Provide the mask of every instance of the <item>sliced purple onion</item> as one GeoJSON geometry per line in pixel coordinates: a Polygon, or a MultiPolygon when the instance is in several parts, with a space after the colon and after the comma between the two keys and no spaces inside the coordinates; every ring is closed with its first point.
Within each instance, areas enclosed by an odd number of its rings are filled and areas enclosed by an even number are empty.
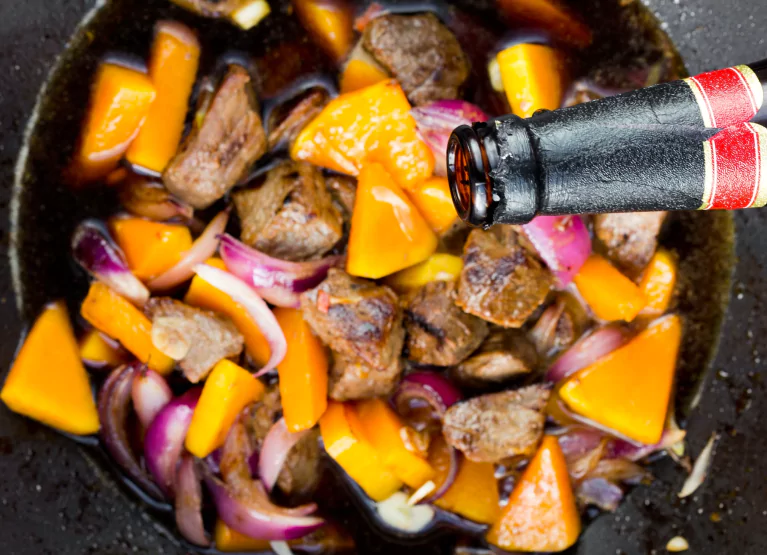
{"type": "Polygon", "coordinates": [[[546,373],[545,380],[551,383],[557,383],[589,365],[620,347],[627,341],[628,335],[623,327],[616,325],[608,325],[586,334],[556,360],[546,373]]]}
{"type": "Polygon", "coordinates": [[[463,458],[462,454],[449,444],[445,444],[449,454],[449,466],[448,473],[444,480],[435,491],[423,500],[424,503],[433,503],[442,497],[453,485],[460,469],[463,458]]]}
{"type": "Polygon", "coordinates": [[[258,473],[267,491],[271,491],[276,483],[281,470],[290,451],[310,430],[307,430],[291,433],[287,428],[284,418],[280,418],[270,429],[265,438],[259,456],[258,473]]]}
{"type": "Polygon", "coordinates": [[[528,336],[535,346],[538,353],[542,356],[547,356],[551,351],[553,347],[559,321],[565,309],[565,303],[559,299],[545,310],[536,323],[530,331],[528,336]]]}
{"type": "Polygon", "coordinates": [[[148,469],[161,490],[169,497],[173,497],[176,468],[184,447],[184,441],[196,406],[201,392],[201,388],[194,388],[183,395],[174,399],[163,408],[156,416],[147,430],[145,441],[145,457],[148,469]]]}
{"type": "Polygon", "coordinates": [[[172,391],[163,377],[156,372],[147,367],[143,367],[134,374],[132,385],[132,399],[134,408],[142,425],[146,428],[150,426],[152,422],[161,409],[165,407],[171,400],[173,396],[172,391]]]}
{"type": "Polygon", "coordinates": [[[564,288],[572,281],[591,253],[591,239],[581,216],[567,216],[538,216],[528,223],[522,226],[525,235],[533,245],[540,256],[554,275],[559,288],[564,288]]]}
{"type": "Polygon", "coordinates": [[[149,298],[149,292],[142,282],[132,274],[119,247],[113,240],[102,222],[95,220],[85,220],[76,228],[72,237],[71,246],[74,259],[93,277],[106,285],[138,306],[143,306],[149,298]]]}
{"type": "Polygon", "coordinates": [[[427,144],[434,154],[435,160],[435,174],[442,176],[447,176],[446,155],[449,138],[453,130],[460,125],[469,125],[474,122],[483,122],[489,119],[488,115],[478,107],[470,103],[459,100],[441,100],[411,110],[411,114],[416,121],[417,129],[422,140],[427,144]]]}
{"type": "Polygon", "coordinates": [[[199,264],[192,269],[198,275],[212,286],[226,294],[235,302],[240,304],[247,312],[267,340],[270,350],[270,358],[266,364],[255,376],[259,376],[274,369],[284,358],[287,351],[287,341],[274,315],[262,298],[247,283],[223,270],[203,264],[199,264]]]}
{"type": "Polygon", "coordinates": [[[130,446],[130,442],[127,432],[127,423],[133,378],[138,369],[136,363],[117,367],[108,377],[102,386],[99,394],[98,403],[99,418],[101,423],[101,437],[106,449],[114,460],[129,476],[133,481],[149,495],[159,500],[163,499],[162,493],[140,465],[136,456],[130,446]]]}
{"type": "Polygon", "coordinates": [[[576,481],[580,480],[589,475],[596,467],[606,452],[607,440],[605,437],[594,449],[577,458],[568,460],[568,468],[571,478],[576,481]]]}
{"type": "Polygon", "coordinates": [[[186,452],[182,457],[176,475],[175,489],[176,493],[175,504],[175,518],[178,529],[184,538],[196,545],[205,547],[211,544],[205,530],[201,511],[202,505],[202,499],[201,478],[197,469],[194,457],[186,452]]]}
{"type": "Polygon", "coordinates": [[[144,176],[135,176],[130,178],[121,186],[118,194],[121,205],[129,212],[137,216],[157,221],[166,221],[175,218],[186,220],[192,218],[193,214],[192,207],[175,198],[163,185],[144,176]]]}
{"type": "Polygon", "coordinates": [[[161,275],[151,280],[148,284],[149,289],[153,291],[163,291],[171,289],[191,278],[194,274],[193,267],[203,263],[216,253],[219,242],[218,237],[224,232],[229,218],[229,209],[225,209],[212,219],[203,232],[195,241],[190,250],[186,252],[179,262],[161,275]]]}
{"type": "Polygon", "coordinates": [[[577,426],[568,428],[557,437],[560,447],[565,457],[569,461],[574,461],[597,448],[600,444],[605,436],[605,434],[598,430],[586,427],[577,426]]]}
{"type": "Polygon", "coordinates": [[[392,401],[398,413],[412,426],[419,432],[429,426],[422,420],[426,408],[431,414],[426,417],[436,417],[441,419],[449,407],[462,399],[461,392],[442,374],[426,371],[419,371],[408,374],[404,377],[393,397],[392,401]]]}
{"type": "Polygon", "coordinates": [[[621,458],[633,461],[638,461],[645,458],[653,453],[669,448],[681,441],[685,438],[686,431],[677,429],[676,430],[668,429],[663,432],[661,439],[658,443],[650,445],[640,444],[634,443],[620,439],[616,439],[610,442],[605,458],[621,458]]]}
{"type": "Polygon", "coordinates": [[[617,509],[623,498],[624,493],[621,487],[603,478],[594,478],[585,480],[577,487],[576,492],[579,501],[585,505],[594,505],[605,511],[613,512],[617,509]]]}
{"type": "Polygon", "coordinates": [[[254,288],[263,299],[275,306],[294,308],[300,308],[300,294],[319,285],[326,277],[329,269],[338,265],[343,261],[343,256],[331,256],[319,260],[306,262],[292,262],[273,258],[240,242],[227,234],[221,237],[220,253],[228,270],[243,281],[254,288]]]}
{"type": "Polygon", "coordinates": [[[622,483],[632,485],[637,485],[651,476],[646,469],[634,462],[624,459],[602,459],[587,473],[587,478],[603,478],[614,483],[622,483]]]}

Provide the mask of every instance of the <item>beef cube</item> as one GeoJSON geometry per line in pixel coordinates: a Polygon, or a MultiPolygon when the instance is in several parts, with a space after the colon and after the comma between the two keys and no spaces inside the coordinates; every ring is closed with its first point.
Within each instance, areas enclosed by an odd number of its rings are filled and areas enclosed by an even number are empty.
{"type": "Polygon", "coordinates": [[[468,459],[477,462],[498,462],[506,458],[519,455],[528,457],[534,453],[543,434],[545,419],[544,410],[550,394],[549,388],[542,385],[534,385],[525,388],[480,396],[451,406],[446,413],[443,422],[443,435],[449,444],[463,452],[468,459]]]}
{"type": "Polygon", "coordinates": [[[383,15],[372,20],[365,28],[362,40],[364,48],[386,69],[398,80],[411,102],[418,106],[439,100],[459,98],[459,92],[470,73],[469,62],[458,41],[451,31],[432,13],[411,15],[383,15]]]}
{"type": "Polygon", "coordinates": [[[409,359],[421,364],[441,366],[452,366],[461,362],[477,349],[488,334],[488,325],[482,320],[464,312],[455,304],[456,294],[456,283],[448,281],[437,281],[426,284],[409,297],[405,311],[405,329],[407,333],[406,343],[409,359]]]}
{"type": "Polygon", "coordinates": [[[334,206],[342,218],[345,224],[349,224],[353,213],[356,196],[357,185],[356,180],[352,177],[335,174],[326,177],[326,186],[330,194],[334,206]]]}
{"type": "Polygon", "coordinates": [[[230,318],[214,312],[193,307],[171,298],[153,298],[145,305],[145,311],[152,321],[152,342],[156,348],[177,361],[186,378],[193,383],[201,381],[220,360],[240,355],[244,345],[244,338],[230,318]]]}
{"type": "Polygon", "coordinates": [[[464,248],[463,260],[464,266],[459,279],[457,303],[464,311],[501,326],[516,328],[521,327],[529,316],[542,304],[548,294],[553,283],[552,275],[532,254],[519,244],[511,245],[503,245],[493,233],[476,229],[471,232],[464,248]]]}
{"type": "Polygon", "coordinates": [[[271,428],[279,419],[282,415],[281,398],[278,386],[274,385],[267,388],[263,397],[257,402],[252,404],[249,408],[249,417],[246,421],[249,432],[254,441],[255,447],[260,451],[264,439],[271,428]]]}
{"type": "Polygon", "coordinates": [[[357,400],[383,396],[387,396],[393,393],[402,371],[402,366],[400,357],[394,358],[390,365],[383,369],[373,369],[353,357],[349,358],[334,352],[334,359],[329,378],[329,397],[338,401],[357,400]]]}
{"type": "Polygon", "coordinates": [[[310,91],[299,100],[288,112],[283,119],[270,130],[268,137],[268,143],[271,149],[280,148],[289,148],[298,135],[305,126],[320,113],[328,101],[328,94],[323,90],[315,89],[310,91]]]}
{"type": "Polygon", "coordinates": [[[515,376],[530,373],[539,362],[535,348],[527,339],[523,333],[517,330],[507,330],[498,328],[493,330],[477,351],[469,358],[455,368],[454,374],[458,381],[470,383],[502,381],[515,376]]]}
{"type": "Polygon", "coordinates": [[[168,190],[197,209],[206,208],[230,190],[244,175],[254,162],[266,152],[266,138],[248,73],[244,68],[235,65],[230,67],[215,95],[201,125],[193,129],[165,170],[163,180],[168,190]]]}
{"type": "Polygon", "coordinates": [[[402,311],[399,305],[397,295],[389,288],[364,279],[353,277],[339,269],[331,269],[326,279],[317,287],[301,295],[301,305],[304,312],[304,318],[321,340],[343,359],[353,364],[359,364],[376,371],[389,372],[393,364],[400,356],[404,340],[404,330],[402,324],[402,311]]]}
{"type": "Polygon", "coordinates": [[[642,213],[617,213],[596,215],[594,219],[594,227],[595,233],[606,249],[607,256],[623,272],[631,278],[637,278],[649,262],[657,247],[657,237],[666,216],[667,212],[646,212],[642,213]]]}
{"type": "Polygon", "coordinates": [[[322,174],[319,169],[305,162],[284,162],[268,172],[265,182],[258,188],[239,191],[232,195],[241,223],[241,239],[246,243],[267,254],[284,260],[299,261],[320,257],[332,248],[342,237],[342,223],[340,215],[333,205],[322,174]]]}

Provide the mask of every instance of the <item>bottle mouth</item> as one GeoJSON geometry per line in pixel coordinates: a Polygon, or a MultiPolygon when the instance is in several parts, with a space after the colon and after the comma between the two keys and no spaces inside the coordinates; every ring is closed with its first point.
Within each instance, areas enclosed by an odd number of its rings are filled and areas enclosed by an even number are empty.
{"type": "Polygon", "coordinates": [[[448,142],[447,157],[447,171],[451,194],[457,213],[462,220],[474,226],[486,226],[489,221],[490,204],[492,200],[492,182],[489,175],[490,165],[481,140],[475,129],[468,125],[462,125],[454,130],[448,142]]]}

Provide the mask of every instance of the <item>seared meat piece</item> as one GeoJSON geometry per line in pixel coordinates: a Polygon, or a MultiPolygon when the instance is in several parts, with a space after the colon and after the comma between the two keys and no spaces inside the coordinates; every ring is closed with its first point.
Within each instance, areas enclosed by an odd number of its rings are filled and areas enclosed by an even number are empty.
{"type": "Polygon", "coordinates": [[[356,180],[352,177],[340,175],[331,175],[325,178],[327,188],[330,194],[334,206],[342,217],[345,223],[350,222],[354,207],[357,187],[356,180]]]}
{"type": "Polygon", "coordinates": [[[241,223],[241,239],[246,243],[272,256],[286,260],[299,261],[319,257],[327,252],[340,240],[342,233],[341,217],[333,205],[320,169],[304,162],[286,162],[269,171],[263,185],[258,188],[239,191],[232,195],[241,223]]]}
{"type": "Polygon", "coordinates": [[[535,385],[512,391],[508,391],[480,396],[454,405],[447,410],[443,422],[443,435],[448,443],[463,452],[468,459],[478,462],[498,462],[505,458],[520,455],[528,456],[534,453],[543,433],[545,419],[544,410],[550,394],[549,388],[542,385],[535,385]]]}
{"type": "Polygon", "coordinates": [[[535,349],[522,332],[515,330],[494,329],[476,352],[469,358],[455,368],[456,378],[461,381],[472,382],[502,381],[511,377],[531,372],[538,362],[537,354],[535,349]]]}
{"type": "Polygon", "coordinates": [[[596,215],[594,219],[594,228],[596,236],[606,246],[606,254],[618,268],[632,278],[638,277],[649,262],[657,247],[657,237],[666,216],[667,212],[647,212],[643,213],[617,213],[596,215]]]}
{"type": "Polygon", "coordinates": [[[238,356],[243,350],[244,338],[230,318],[211,311],[195,308],[171,298],[151,298],[143,309],[152,321],[152,340],[155,347],[178,362],[185,376],[192,384],[203,380],[216,363],[223,359],[238,356]]]}
{"type": "Polygon", "coordinates": [[[439,251],[458,256],[461,256],[465,244],[472,229],[466,223],[457,218],[450,227],[440,235],[440,242],[439,251]]]}
{"type": "Polygon", "coordinates": [[[441,366],[452,366],[466,359],[482,342],[488,334],[488,325],[482,320],[464,312],[455,305],[456,293],[456,283],[446,281],[435,281],[427,284],[410,296],[405,311],[405,327],[407,334],[406,344],[408,349],[409,359],[421,364],[441,366]]]}
{"type": "Polygon", "coordinates": [[[269,431],[273,425],[282,416],[281,398],[278,386],[274,385],[267,388],[263,397],[257,402],[252,404],[249,409],[250,418],[246,422],[250,433],[258,450],[262,447],[263,441],[269,431]]]}
{"type": "Polygon", "coordinates": [[[278,146],[288,148],[306,125],[320,113],[328,101],[328,94],[323,90],[316,89],[310,91],[294,105],[281,121],[273,128],[271,128],[268,137],[268,141],[270,148],[274,149],[278,146]]]}
{"type": "Polygon", "coordinates": [[[558,351],[563,350],[572,345],[576,338],[577,333],[576,324],[571,313],[567,310],[564,310],[557,322],[553,343],[553,348],[558,351]]]}
{"type": "Polygon", "coordinates": [[[365,49],[398,80],[411,102],[418,106],[437,100],[458,98],[460,88],[469,76],[469,62],[458,41],[451,31],[432,13],[411,15],[383,15],[372,20],[365,28],[362,40],[365,49]]]}
{"type": "Polygon", "coordinates": [[[397,356],[386,369],[373,369],[353,358],[349,359],[340,354],[334,353],[334,362],[329,375],[329,397],[338,401],[357,400],[383,396],[387,396],[393,393],[402,371],[401,359],[397,356]]]}
{"type": "Polygon", "coordinates": [[[552,276],[533,255],[520,245],[503,245],[493,233],[476,229],[471,232],[464,248],[464,266],[459,280],[457,304],[467,312],[486,320],[505,327],[521,327],[529,317],[545,299],[548,294],[553,282],[552,276]]]}
{"type": "Polygon", "coordinates": [[[178,152],[166,169],[163,178],[166,188],[172,193],[195,208],[202,209],[207,207],[226,193],[239,181],[254,162],[266,152],[266,138],[248,73],[244,68],[235,65],[230,67],[215,95],[201,125],[194,128],[182,144],[178,152]]]}
{"type": "Polygon", "coordinates": [[[404,330],[402,326],[402,311],[398,303],[397,295],[387,287],[377,285],[373,282],[351,276],[339,269],[331,269],[326,279],[317,287],[301,295],[301,303],[305,319],[323,342],[344,359],[354,364],[361,364],[377,371],[387,371],[400,356],[404,339],[404,330]]]}

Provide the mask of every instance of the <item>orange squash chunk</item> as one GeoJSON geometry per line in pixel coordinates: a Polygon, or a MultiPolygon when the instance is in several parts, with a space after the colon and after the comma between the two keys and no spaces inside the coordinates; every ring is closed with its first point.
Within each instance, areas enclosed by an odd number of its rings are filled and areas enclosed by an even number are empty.
{"type": "Polygon", "coordinates": [[[139,279],[148,280],[158,276],[173,267],[192,246],[192,235],[185,225],[170,224],[130,217],[111,219],[110,227],[115,240],[125,255],[129,268],[139,279]]]}
{"type": "Polygon", "coordinates": [[[293,5],[299,20],[317,44],[337,62],[342,61],[351,48],[354,35],[351,8],[345,0],[294,0],[293,5]]]}
{"type": "Polygon", "coordinates": [[[287,354],[278,367],[280,395],[287,429],[292,432],[310,429],[317,423],[327,407],[328,369],[328,358],[325,348],[304,320],[301,310],[286,308],[276,308],[273,312],[287,340],[287,354]]]}
{"type": "Polygon", "coordinates": [[[609,321],[624,320],[628,322],[632,321],[643,308],[647,302],[640,288],[620,272],[600,255],[592,254],[581,268],[574,280],[579,292],[598,318],[609,321]]]}
{"type": "Polygon", "coordinates": [[[125,362],[126,357],[126,353],[118,347],[109,343],[98,330],[88,330],[81,339],[79,346],[80,358],[85,364],[100,367],[113,367],[125,362]]]}
{"type": "Polygon", "coordinates": [[[546,29],[559,39],[573,46],[581,48],[588,46],[592,40],[592,34],[590,28],[575,17],[558,0],[498,0],[499,8],[505,15],[517,25],[521,23],[531,27],[546,29]]]}
{"type": "Polygon", "coordinates": [[[80,359],[78,345],[72,329],[66,305],[61,301],[47,306],[39,316],[25,340],[13,364],[0,394],[0,399],[12,410],[58,429],[75,434],[91,434],[97,432],[100,427],[98,415],[87,373],[80,359]]]}
{"type": "Polygon", "coordinates": [[[452,198],[447,178],[435,176],[427,180],[409,192],[410,198],[434,231],[439,234],[443,233],[448,230],[453,223],[458,217],[452,198]]]}
{"type": "Polygon", "coordinates": [[[438,239],[410,200],[380,164],[369,164],[364,167],[359,177],[355,204],[351,221],[348,251],[347,272],[356,276],[377,279],[418,263],[428,258],[436,250],[438,239]]]}
{"type": "Polygon", "coordinates": [[[659,317],[668,309],[673,294],[677,279],[677,264],[674,255],[669,251],[660,247],[656,252],[646,268],[639,287],[648,303],[640,313],[641,316],[659,317]]]}
{"type": "Polygon", "coordinates": [[[633,440],[647,444],[654,444],[660,441],[664,429],[682,332],[682,323],[678,316],[670,315],[656,321],[627,344],[573,375],[558,391],[561,397],[573,411],[620,433],[633,440]]]}
{"type": "Polygon", "coordinates": [[[572,546],[577,540],[581,530],[581,523],[570,481],[565,459],[556,437],[546,436],[538,450],[513,490],[507,505],[503,509],[500,517],[491,528],[487,536],[489,542],[505,550],[528,552],[560,552],[572,546]]]}
{"type": "Polygon", "coordinates": [[[302,160],[357,177],[366,163],[376,162],[384,166],[400,187],[409,190],[432,175],[434,167],[434,158],[428,146],[418,137],[415,120],[410,114],[411,106],[397,81],[388,80],[360,90],[344,94],[331,101],[316,118],[303,129],[292,146],[291,155],[295,160],[302,160]]]}
{"type": "Polygon", "coordinates": [[[463,262],[461,257],[443,253],[436,253],[420,263],[403,270],[386,278],[384,283],[399,293],[417,289],[433,281],[456,281],[459,277],[463,267],[463,262]]]}
{"type": "Polygon", "coordinates": [[[555,110],[561,105],[564,87],[560,54],[551,47],[535,44],[517,44],[498,53],[497,58],[506,95],[514,114],[524,118],[532,116],[535,111],[541,109],[555,110]]]}
{"type": "Polygon", "coordinates": [[[353,59],[349,61],[344,69],[340,79],[340,92],[343,94],[359,90],[373,85],[389,79],[388,74],[384,71],[376,66],[359,59],[353,59]]]}

